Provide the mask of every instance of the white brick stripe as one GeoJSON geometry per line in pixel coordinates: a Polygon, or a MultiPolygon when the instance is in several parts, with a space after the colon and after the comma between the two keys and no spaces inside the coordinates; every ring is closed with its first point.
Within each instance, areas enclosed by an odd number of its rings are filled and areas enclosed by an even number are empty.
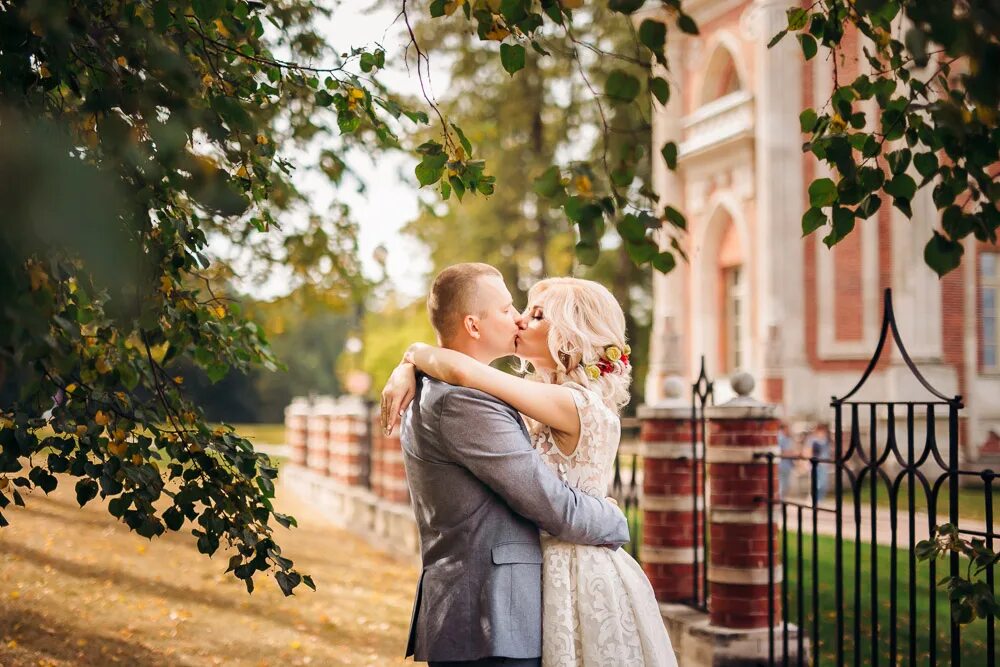
{"type": "MultiPolygon", "coordinates": [[[[731,509],[723,507],[710,508],[709,515],[709,519],[711,523],[729,524],[767,524],[768,520],[767,509],[731,509]]],[[[777,514],[774,521],[777,523],[777,514]]]]}
{"type": "Polygon", "coordinates": [[[670,564],[693,564],[696,552],[699,562],[704,562],[704,551],[703,547],[679,547],[675,548],[663,547],[656,547],[641,545],[641,555],[642,561],[647,563],[670,564]]]}
{"type": "Polygon", "coordinates": [[[704,449],[704,445],[700,440],[693,449],[691,441],[644,441],[640,443],[640,452],[642,456],[646,458],[667,459],[680,459],[691,458],[693,450],[696,457],[700,457],[704,449]]]}
{"type": "MultiPolygon", "coordinates": [[[[640,494],[639,509],[651,511],[692,511],[693,507],[692,498],[690,494],[684,495],[652,495],[640,494]]],[[[703,499],[699,496],[697,499],[697,506],[698,510],[704,510],[704,504],[703,499]]]]}
{"type": "MultiPolygon", "coordinates": [[[[768,583],[768,575],[769,569],[766,567],[744,568],[716,566],[708,565],[708,579],[711,583],[755,585],[768,583]]],[[[778,585],[783,579],[783,572],[781,566],[776,565],[774,569],[774,583],[778,585]]]]}

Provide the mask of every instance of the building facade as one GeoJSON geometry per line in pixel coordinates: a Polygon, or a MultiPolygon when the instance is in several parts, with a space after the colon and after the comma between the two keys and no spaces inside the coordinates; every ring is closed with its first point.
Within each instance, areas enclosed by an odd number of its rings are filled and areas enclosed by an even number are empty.
{"type": "MultiPolygon", "coordinates": [[[[654,156],[667,140],[679,146],[678,168],[671,173],[659,159],[654,166],[654,183],[663,200],[687,214],[688,232],[683,241],[690,260],[654,280],[654,320],[646,394],[649,404],[662,398],[665,377],[695,378],[703,354],[709,374],[717,379],[717,400],[728,396],[727,375],[745,369],[757,379],[759,398],[780,404],[785,419],[829,421],[831,396],[841,396],[855,385],[875,351],[881,320],[883,291],[891,287],[899,330],[908,352],[929,382],[946,395],[961,395],[965,403],[962,437],[964,459],[974,461],[1000,448],[1000,330],[997,313],[1000,296],[1000,248],[967,239],[962,265],[941,280],[923,261],[924,246],[940,219],[928,187],[918,191],[911,220],[887,203],[831,250],[822,243],[823,231],[802,238],[800,218],[808,206],[807,186],[814,178],[831,175],[814,156],[803,152],[798,117],[804,107],[822,108],[833,92],[835,66],[831,53],[823,49],[807,63],[792,35],[769,50],[766,43],[786,25],[787,0],[688,0],[683,7],[699,23],[700,35],[687,36],[672,28],[668,41],[671,70],[667,75],[676,93],[664,108],[653,102],[654,156]]],[[[864,388],[880,401],[926,397],[893,346],[864,388]]],[[[841,82],[871,70],[862,54],[865,38],[849,35],[835,69],[841,82]]]]}

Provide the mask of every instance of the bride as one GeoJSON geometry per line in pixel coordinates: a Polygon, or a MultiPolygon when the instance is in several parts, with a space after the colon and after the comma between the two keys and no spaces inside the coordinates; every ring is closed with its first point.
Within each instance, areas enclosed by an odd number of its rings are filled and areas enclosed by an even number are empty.
{"type": "MultiPolygon", "coordinates": [[[[619,410],[628,402],[631,371],[623,311],[611,293],[599,283],[575,278],[555,278],[540,281],[531,288],[516,347],[524,377],[516,377],[481,363],[462,353],[419,343],[411,345],[383,391],[383,401],[389,403],[392,429],[415,393],[415,368],[446,383],[479,389],[505,401],[523,414],[535,447],[545,462],[566,482],[593,496],[604,498],[611,481],[620,435],[619,410]],[[545,401],[525,401],[525,382],[540,382],[548,385],[545,401]]],[[[542,663],[544,667],[640,666],[675,667],[677,663],[650,584],[637,562],[624,551],[561,542],[543,533],[542,598],[543,602],[542,663]]]]}

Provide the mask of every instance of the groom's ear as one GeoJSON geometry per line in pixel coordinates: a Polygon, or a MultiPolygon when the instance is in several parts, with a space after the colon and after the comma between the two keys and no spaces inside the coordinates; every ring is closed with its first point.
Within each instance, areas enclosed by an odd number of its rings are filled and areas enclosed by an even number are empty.
{"type": "Polygon", "coordinates": [[[476,340],[480,339],[481,335],[479,318],[473,315],[466,315],[463,319],[462,323],[464,329],[470,337],[476,340]]]}

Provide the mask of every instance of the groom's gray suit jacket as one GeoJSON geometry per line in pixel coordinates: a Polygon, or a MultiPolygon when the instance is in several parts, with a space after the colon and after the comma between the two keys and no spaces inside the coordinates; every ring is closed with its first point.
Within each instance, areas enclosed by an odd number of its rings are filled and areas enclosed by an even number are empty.
{"type": "Polygon", "coordinates": [[[405,468],[420,536],[423,568],[416,594],[406,655],[421,661],[461,661],[488,657],[533,658],[541,655],[541,551],[538,527],[563,540],[582,544],[619,546],[628,540],[628,528],[622,512],[604,500],[589,496],[562,482],[543,462],[531,445],[520,415],[511,406],[481,391],[453,386],[421,375],[417,383],[417,393],[404,418],[401,435],[405,468]]]}

